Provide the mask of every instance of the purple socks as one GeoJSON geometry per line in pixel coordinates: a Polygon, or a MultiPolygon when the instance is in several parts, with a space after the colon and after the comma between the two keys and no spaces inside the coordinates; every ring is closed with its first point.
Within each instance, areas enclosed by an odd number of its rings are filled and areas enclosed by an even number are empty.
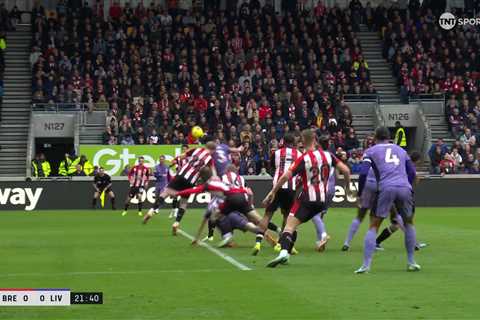
{"type": "Polygon", "coordinates": [[[416,232],[415,227],[411,224],[406,224],[405,227],[405,247],[406,247],[408,263],[411,264],[415,263],[414,258],[414,254],[416,242],[416,232]]]}
{"type": "Polygon", "coordinates": [[[324,233],[326,232],[324,223],[321,217],[321,214],[317,214],[312,218],[312,222],[314,223],[317,236],[317,240],[319,240],[319,242],[322,238],[324,233]]]}
{"type": "Polygon", "coordinates": [[[361,223],[361,221],[357,218],[359,217],[355,217],[352,222],[346,239],[343,245],[350,246],[350,242],[351,242],[354,236],[358,230],[361,223]]]}
{"type": "Polygon", "coordinates": [[[374,228],[370,228],[367,232],[364,242],[364,257],[363,266],[367,268],[370,268],[372,258],[376,248],[376,231],[374,228]]]}

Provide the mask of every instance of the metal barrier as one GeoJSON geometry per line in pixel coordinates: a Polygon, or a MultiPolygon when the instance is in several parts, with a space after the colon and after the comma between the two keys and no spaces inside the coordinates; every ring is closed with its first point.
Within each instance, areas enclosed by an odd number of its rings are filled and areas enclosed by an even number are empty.
{"type": "Polygon", "coordinates": [[[47,112],[53,112],[74,111],[84,111],[88,110],[88,107],[86,103],[36,103],[32,104],[32,111],[47,112]]]}
{"type": "Polygon", "coordinates": [[[78,114],[78,123],[80,126],[97,125],[101,125],[105,124],[104,119],[96,119],[99,121],[95,121],[95,117],[101,116],[106,117],[106,109],[95,110],[97,109],[91,110],[88,103],[33,103],[31,109],[32,112],[45,113],[73,113],[78,114]]]}
{"type": "Polygon", "coordinates": [[[410,96],[409,97],[409,103],[413,102],[430,101],[441,101],[445,102],[446,101],[446,97],[445,93],[442,93],[438,94],[417,94],[410,96]]]}
{"type": "Polygon", "coordinates": [[[348,102],[376,102],[378,105],[379,101],[379,95],[377,94],[346,94],[342,97],[348,102]]]}

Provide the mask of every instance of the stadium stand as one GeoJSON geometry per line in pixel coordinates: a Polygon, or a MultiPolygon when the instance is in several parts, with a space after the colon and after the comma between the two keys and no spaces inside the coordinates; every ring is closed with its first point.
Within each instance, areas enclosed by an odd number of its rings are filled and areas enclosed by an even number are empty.
{"type": "MultiPolygon", "coordinates": [[[[437,22],[437,17],[431,9],[423,9],[414,7],[403,13],[392,8],[381,11],[389,20],[379,21],[378,27],[383,35],[383,54],[392,64],[393,75],[397,78],[403,100],[407,102],[410,97],[426,96],[437,97],[446,96],[445,117],[432,115],[430,121],[436,125],[440,133],[437,137],[447,141],[451,148],[438,147],[443,141],[433,145],[429,153],[431,162],[431,171],[438,173],[467,173],[477,171],[479,158],[476,152],[479,139],[480,97],[478,93],[480,61],[478,55],[480,34],[475,26],[467,26],[449,31],[442,30],[437,22]]],[[[453,12],[458,16],[463,16],[463,12],[453,12]]]]}
{"type": "Polygon", "coordinates": [[[235,11],[208,11],[205,17],[196,11],[163,10],[160,6],[143,7],[141,1],[137,7],[112,5],[105,21],[89,8],[82,7],[75,10],[58,5],[56,14],[48,16],[38,15],[35,20],[31,62],[33,66],[32,99],[33,103],[86,103],[89,109],[107,109],[108,113],[103,144],[179,144],[193,141],[189,134],[192,126],[199,125],[211,136],[237,145],[243,143],[249,149],[241,160],[241,172],[257,174],[269,164],[270,149],[275,148],[287,130],[298,134],[302,128],[316,126],[320,133],[331,133],[333,140],[332,148],[336,149],[340,157],[358,158],[359,141],[352,126],[352,113],[343,98],[343,94],[376,93],[370,82],[368,66],[362,55],[362,50],[353,30],[350,11],[337,8],[326,8],[320,3],[310,12],[303,8],[297,14],[288,13],[285,17],[275,16],[271,6],[259,7],[256,1],[240,6],[237,16],[235,11]]]}

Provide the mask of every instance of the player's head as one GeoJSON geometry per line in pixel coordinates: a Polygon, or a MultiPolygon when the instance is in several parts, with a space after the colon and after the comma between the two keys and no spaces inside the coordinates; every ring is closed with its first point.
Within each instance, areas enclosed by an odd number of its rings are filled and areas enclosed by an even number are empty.
{"type": "Polygon", "coordinates": [[[395,127],[397,128],[401,127],[401,122],[400,121],[396,121],[395,123],[395,127]]]}
{"type": "Polygon", "coordinates": [[[163,165],[165,162],[165,156],[164,155],[160,155],[159,159],[159,163],[163,165]]]}
{"type": "Polygon", "coordinates": [[[385,141],[390,139],[390,133],[388,129],[389,128],[384,127],[380,127],[376,129],[375,133],[375,137],[376,141],[385,141]]]}
{"type": "Polygon", "coordinates": [[[319,142],[318,140],[320,147],[324,150],[328,150],[330,143],[330,139],[328,135],[322,135],[321,137],[320,135],[319,142]]]}
{"type": "Polygon", "coordinates": [[[232,164],[231,164],[227,166],[226,171],[227,172],[229,172],[238,173],[238,169],[237,166],[236,166],[232,164]]]}
{"type": "Polygon", "coordinates": [[[212,170],[210,167],[203,167],[199,172],[199,176],[202,183],[206,183],[212,176],[213,175],[212,170]]]}
{"type": "Polygon", "coordinates": [[[182,153],[185,153],[188,149],[189,148],[188,144],[183,144],[181,148],[182,153]]]}
{"type": "Polygon", "coordinates": [[[417,163],[420,162],[422,157],[420,152],[416,151],[412,151],[410,155],[411,160],[413,163],[417,163]]]}
{"type": "Polygon", "coordinates": [[[312,149],[315,143],[315,134],[313,130],[309,129],[306,129],[302,131],[302,139],[306,150],[312,149]]]}
{"type": "Polygon", "coordinates": [[[284,137],[284,144],[288,147],[293,147],[295,144],[295,138],[293,134],[291,133],[287,133],[284,137]]]}
{"type": "Polygon", "coordinates": [[[103,167],[99,167],[98,169],[98,173],[101,177],[102,176],[105,174],[105,171],[103,167]]]}
{"type": "Polygon", "coordinates": [[[217,146],[215,142],[214,141],[210,141],[206,143],[206,146],[207,150],[211,151],[209,152],[213,152],[215,151],[217,146]]]}
{"type": "Polygon", "coordinates": [[[141,155],[138,159],[138,161],[139,165],[143,165],[144,163],[144,157],[142,156],[141,155]]]}

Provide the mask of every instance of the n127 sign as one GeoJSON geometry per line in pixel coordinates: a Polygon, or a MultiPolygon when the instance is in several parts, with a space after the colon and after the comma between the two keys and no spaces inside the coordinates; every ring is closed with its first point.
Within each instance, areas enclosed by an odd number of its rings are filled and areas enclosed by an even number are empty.
{"type": "Polygon", "coordinates": [[[50,123],[45,123],[44,125],[44,129],[47,131],[61,131],[64,129],[65,125],[65,123],[59,122],[54,122],[50,123]]]}

